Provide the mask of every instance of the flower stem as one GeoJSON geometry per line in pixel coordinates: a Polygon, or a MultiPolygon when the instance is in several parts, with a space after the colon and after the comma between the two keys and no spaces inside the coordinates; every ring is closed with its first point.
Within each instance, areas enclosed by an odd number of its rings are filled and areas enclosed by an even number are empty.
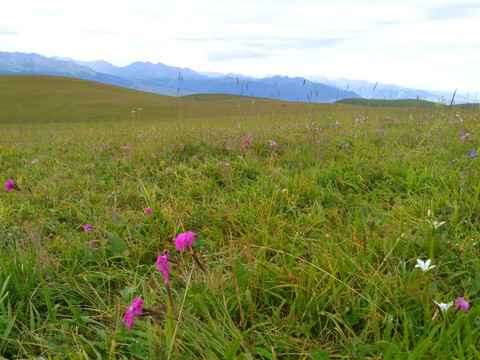
{"type": "Polygon", "coordinates": [[[173,309],[173,299],[170,287],[168,283],[166,283],[166,287],[168,295],[171,308],[173,309]]]}
{"type": "Polygon", "coordinates": [[[201,263],[198,257],[193,251],[192,248],[190,254],[196,263],[201,269],[206,275],[206,271],[205,269],[201,263]]]}

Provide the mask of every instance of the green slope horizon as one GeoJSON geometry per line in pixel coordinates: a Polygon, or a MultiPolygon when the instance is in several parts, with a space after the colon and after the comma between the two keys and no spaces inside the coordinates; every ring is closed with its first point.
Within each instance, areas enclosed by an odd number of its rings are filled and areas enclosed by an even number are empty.
{"type": "Polygon", "coordinates": [[[171,97],[85,80],[66,77],[43,75],[0,75],[0,122],[72,122],[81,121],[86,122],[109,121],[149,120],[199,119],[220,117],[265,115],[297,113],[307,106],[311,109],[320,110],[333,106],[410,107],[434,107],[435,103],[413,100],[384,100],[346,99],[335,104],[317,103],[313,104],[282,101],[270,99],[220,94],[198,94],[181,97],[171,97]]]}
{"type": "MultiPolygon", "coordinates": [[[[297,112],[304,104],[260,98],[253,98],[233,95],[211,94],[206,95],[200,94],[183,97],[172,97],[150,93],[92,81],[67,77],[44,75],[0,75],[0,122],[36,121],[43,122],[107,121],[146,120],[199,119],[241,115],[246,116],[292,112],[297,112]]],[[[319,107],[325,104],[314,104],[319,107]]]]}

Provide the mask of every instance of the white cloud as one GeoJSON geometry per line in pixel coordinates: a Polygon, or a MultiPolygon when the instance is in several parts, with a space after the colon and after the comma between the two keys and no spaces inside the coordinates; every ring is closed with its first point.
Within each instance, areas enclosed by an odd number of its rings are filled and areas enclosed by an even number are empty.
{"type": "Polygon", "coordinates": [[[285,0],[241,1],[226,0],[221,2],[210,0],[199,2],[191,0],[160,2],[153,0],[126,1],[122,0],[67,2],[60,0],[46,0],[41,2],[27,0],[20,2],[11,1],[2,5],[0,16],[0,51],[36,52],[49,56],[56,55],[84,60],[102,59],[118,65],[126,65],[134,61],[149,61],[190,68],[201,71],[238,72],[258,76],[272,74],[296,76],[317,74],[332,77],[338,76],[427,88],[431,86],[446,89],[459,87],[473,91],[478,89],[480,82],[478,67],[480,44],[477,33],[480,16],[480,6],[476,0],[458,2],[442,0],[412,1],[364,1],[342,0],[331,2],[308,0],[293,2],[285,0]]]}

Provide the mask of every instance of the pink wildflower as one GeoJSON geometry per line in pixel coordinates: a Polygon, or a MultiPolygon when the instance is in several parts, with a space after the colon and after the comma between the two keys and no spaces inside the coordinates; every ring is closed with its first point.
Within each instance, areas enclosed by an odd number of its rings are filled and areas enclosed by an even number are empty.
{"type": "Polygon", "coordinates": [[[141,316],[142,314],[142,308],[143,300],[139,297],[138,297],[134,299],[132,303],[132,306],[135,310],[137,314],[136,316],[141,316]]]}
{"type": "Polygon", "coordinates": [[[11,189],[15,188],[15,185],[13,180],[12,179],[8,179],[7,184],[6,182],[5,189],[6,191],[10,191],[11,189]]]}
{"type": "Polygon", "coordinates": [[[430,132],[427,136],[428,138],[432,137],[432,134],[430,132]]]}
{"type": "Polygon", "coordinates": [[[249,140],[249,138],[246,138],[243,142],[242,150],[243,148],[243,150],[247,147],[249,140]]]}
{"type": "Polygon", "coordinates": [[[84,227],[84,232],[86,233],[90,232],[93,228],[93,226],[91,224],[87,223],[84,227]]]}
{"type": "Polygon", "coordinates": [[[165,249],[163,255],[158,254],[158,258],[156,264],[158,271],[162,272],[166,284],[168,284],[169,280],[169,260],[168,262],[169,249],[165,249]]]}
{"type": "Polygon", "coordinates": [[[174,240],[176,249],[181,252],[183,253],[186,246],[185,243],[186,234],[184,233],[180,233],[174,240]]]}
{"type": "Polygon", "coordinates": [[[271,140],[270,141],[270,146],[273,147],[277,146],[277,143],[275,141],[271,140]]]}
{"type": "Polygon", "coordinates": [[[184,252],[185,248],[190,249],[193,244],[194,243],[196,234],[193,232],[189,232],[185,233],[180,234],[174,239],[175,243],[176,249],[182,253],[184,252]]]}
{"type": "Polygon", "coordinates": [[[460,309],[464,310],[465,313],[467,313],[469,309],[469,304],[465,299],[461,298],[458,298],[454,301],[456,302],[456,306],[457,310],[461,310],[460,309]]]}
{"type": "Polygon", "coordinates": [[[127,328],[130,329],[134,324],[134,317],[137,317],[142,315],[142,306],[143,300],[139,297],[134,299],[132,303],[127,309],[125,313],[125,315],[122,321],[122,323],[126,323],[127,324],[127,328]]]}
{"type": "Polygon", "coordinates": [[[134,310],[132,306],[131,306],[126,310],[123,320],[122,318],[122,323],[126,323],[127,324],[127,328],[130,329],[133,327],[134,323],[134,318],[135,314],[134,310]]]}
{"type": "Polygon", "coordinates": [[[146,206],[145,211],[147,215],[151,215],[152,214],[152,210],[148,207],[147,208],[146,206]]]}

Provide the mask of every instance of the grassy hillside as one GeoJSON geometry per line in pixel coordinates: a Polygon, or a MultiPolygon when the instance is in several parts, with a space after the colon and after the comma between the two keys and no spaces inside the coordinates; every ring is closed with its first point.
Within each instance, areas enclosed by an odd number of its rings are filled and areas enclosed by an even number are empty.
{"type": "MultiPolygon", "coordinates": [[[[305,104],[230,95],[192,95],[178,98],[158,95],[95,82],[71,78],[51,76],[29,75],[1,75],[0,80],[0,123],[23,122],[95,122],[141,120],[146,121],[153,120],[192,119],[216,118],[236,116],[256,116],[276,114],[296,114],[305,110],[305,104]],[[132,110],[137,112],[132,114],[132,110]]],[[[308,111],[314,109],[321,111],[328,109],[329,104],[317,104],[308,106],[308,111]]]]}
{"type": "MultiPolygon", "coordinates": [[[[367,99],[350,98],[337,101],[338,104],[345,104],[361,106],[377,107],[390,108],[416,108],[431,109],[440,104],[424,100],[410,99],[387,100],[373,99],[367,99]]],[[[478,108],[479,104],[459,104],[452,107],[458,109],[465,109],[478,108]]],[[[444,108],[449,107],[448,103],[441,106],[444,108]]]]}
{"type": "MultiPolygon", "coordinates": [[[[377,106],[377,101],[352,99],[351,102],[340,102],[336,104],[313,104],[279,101],[270,99],[218,94],[199,94],[180,97],[168,97],[79,79],[51,76],[29,75],[2,75],[0,79],[0,123],[26,123],[30,122],[41,123],[58,122],[67,123],[90,122],[148,121],[163,121],[183,119],[193,119],[198,120],[211,118],[228,119],[244,116],[250,117],[273,116],[305,118],[310,117],[313,121],[322,118],[332,118],[340,111],[344,114],[351,114],[356,117],[358,113],[368,116],[369,110],[364,105],[377,106]]],[[[416,101],[386,102],[379,100],[381,106],[389,105],[393,107],[401,106],[416,107],[416,101]]],[[[391,113],[388,109],[383,113],[376,111],[373,116],[383,117],[391,113]]]]}
{"type": "Polygon", "coordinates": [[[59,122],[126,120],[134,118],[131,111],[137,111],[140,107],[142,111],[133,115],[145,119],[168,119],[180,117],[191,117],[200,114],[207,116],[216,116],[229,110],[222,106],[209,105],[163,96],[128,89],[79,79],[50,76],[20,75],[5,75],[0,77],[0,96],[2,100],[0,104],[0,122],[22,121],[59,122]]]}
{"type": "Polygon", "coordinates": [[[345,104],[358,105],[365,106],[378,107],[401,108],[409,107],[420,108],[433,108],[436,104],[432,102],[423,100],[409,99],[390,100],[370,99],[355,99],[346,99],[338,101],[338,103],[345,104]]]}
{"type": "Polygon", "coordinates": [[[195,96],[179,98],[163,96],[79,79],[50,76],[24,75],[2,75],[0,79],[0,122],[24,121],[22,122],[34,121],[41,122],[114,121],[134,119],[153,120],[163,120],[183,118],[204,118],[228,116],[239,112],[252,115],[259,113],[275,111],[285,111],[285,103],[272,100],[257,100],[243,97],[225,96],[229,101],[218,99],[214,96],[208,101],[197,101],[195,96]],[[133,109],[136,113],[132,114],[133,109]]]}

